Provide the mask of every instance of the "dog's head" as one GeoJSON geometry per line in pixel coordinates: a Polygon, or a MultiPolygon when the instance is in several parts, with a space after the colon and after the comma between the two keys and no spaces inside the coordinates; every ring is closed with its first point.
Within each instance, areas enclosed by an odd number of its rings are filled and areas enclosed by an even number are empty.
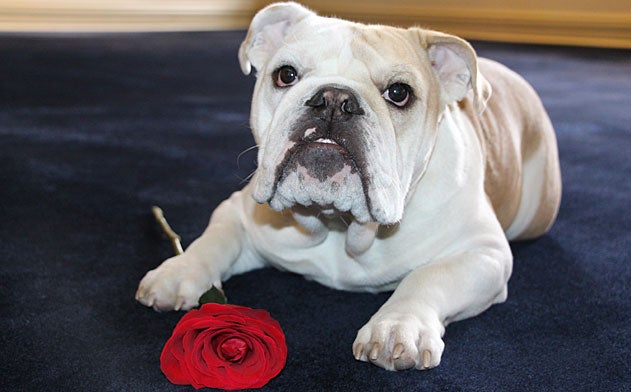
{"type": "Polygon", "coordinates": [[[253,66],[258,73],[252,105],[251,126],[259,149],[257,170],[253,179],[253,196],[260,203],[268,202],[277,211],[297,205],[316,206],[324,212],[349,212],[359,222],[396,223],[401,219],[407,197],[424,172],[431,155],[441,114],[447,105],[462,99],[472,89],[474,103],[482,110],[490,92],[488,85],[478,73],[475,53],[468,43],[456,37],[418,28],[406,29],[358,24],[338,19],[321,17],[296,3],[277,3],[263,9],[253,19],[248,34],[239,51],[239,60],[244,73],[249,74],[253,66]]]}

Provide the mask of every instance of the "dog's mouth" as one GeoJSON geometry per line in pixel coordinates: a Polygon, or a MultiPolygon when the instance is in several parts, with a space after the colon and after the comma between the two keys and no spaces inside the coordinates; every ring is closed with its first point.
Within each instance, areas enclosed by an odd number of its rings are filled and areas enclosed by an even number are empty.
{"type": "Polygon", "coordinates": [[[299,165],[305,167],[310,175],[320,181],[325,181],[343,169],[345,165],[348,165],[353,173],[357,172],[357,166],[353,154],[350,153],[347,147],[335,140],[330,138],[322,137],[312,141],[305,141],[297,144],[291,150],[287,160],[284,163],[278,180],[282,180],[288,169],[293,171],[299,165]]]}
{"type": "Polygon", "coordinates": [[[348,153],[348,150],[344,147],[343,147],[336,141],[329,138],[321,137],[313,141],[306,141],[304,147],[323,147],[337,149],[342,153],[348,153]]]}
{"type": "Polygon", "coordinates": [[[277,167],[273,195],[269,205],[276,209],[288,208],[296,204],[307,206],[317,205],[324,211],[350,212],[361,220],[370,219],[369,199],[366,192],[368,179],[364,172],[361,156],[352,142],[329,136],[310,135],[308,130],[304,137],[287,150],[284,158],[277,167]]]}

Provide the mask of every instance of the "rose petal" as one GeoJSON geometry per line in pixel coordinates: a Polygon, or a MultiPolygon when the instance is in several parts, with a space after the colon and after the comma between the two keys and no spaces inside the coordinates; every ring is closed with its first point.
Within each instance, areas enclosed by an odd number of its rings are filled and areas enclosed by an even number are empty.
{"type": "Polygon", "coordinates": [[[263,386],[272,378],[278,375],[286,363],[287,350],[284,335],[279,323],[270,316],[268,312],[234,305],[204,304],[200,309],[191,311],[184,315],[177,325],[171,338],[166,343],[161,356],[161,368],[170,381],[177,384],[189,383],[196,388],[209,387],[227,389],[257,388],[263,386]]]}
{"type": "Polygon", "coordinates": [[[188,331],[176,328],[172,336],[167,342],[163,350],[161,357],[161,368],[169,380],[176,384],[187,384],[191,374],[185,360],[187,352],[191,351],[190,344],[187,342],[196,331],[188,331]],[[162,358],[164,358],[164,367],[162,364],[162,358]]]}
{"type": "Polygon", "coordinates": [[[195,342],[194,350],[195,354],[188,359],[188,363],[197,370],[192,376],[193,386],[197,385],[201,387],[212,385],[221,377],[218,373],[218,369],[224,366],[225,361],[218,357],[213,346],[213,341],[217,335],[222,335],[221,331],[206,330],[199,334],[195,342]]]}
{"type": "Polygon", "coordinates": [[[178,340],[169,340],[165,346],[162,352],[160,360],[162,371],[170,382],[176,384],[181,385],[188,384],[189,376],[181,367],[181,342],[178,340]]]}
{"type": "Polygon", "coordinates": [[[243,361],[251,349],[250,345],[247,340],[238,334],[239,335],[225,335],[217,339],[216,350],[217,356],[226,361],[233,363],[239,363],[243,361]]]}

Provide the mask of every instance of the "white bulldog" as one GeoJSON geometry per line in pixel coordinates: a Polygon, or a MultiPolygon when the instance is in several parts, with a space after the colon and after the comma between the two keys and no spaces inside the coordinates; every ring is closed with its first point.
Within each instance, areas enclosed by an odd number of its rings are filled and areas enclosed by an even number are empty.
{"type": "Polygon", "coordinates": [[[205,232],[181,255],[169,259],[142,279],[136,297],[142,304],[160,310],[193,308],[203,292],[233,275],[269,265],[300,274],[336,289],[376,292],[395,290],[389,299],[358,333],[352,348],[355,358],[392,370],[433,368],[439,364],[444,346],[442,338],[446,324],[476,315],[507,298],[507,283],[513,266],[508,240],[539,237],[552,225],[560,205],[561,183],[556,142],[552,125],[536,93],[522,78],[498,63],[476,57],[473,47],[458,37],[418,28],[403,29],[362,24],[319,16],[296,3],[277,3],[261,10],[255,17],[238,54],[243,73],[258,70],[251,111],[251,126],[258,148],[258,169],[249,184],[217,207],[205,232]]]}

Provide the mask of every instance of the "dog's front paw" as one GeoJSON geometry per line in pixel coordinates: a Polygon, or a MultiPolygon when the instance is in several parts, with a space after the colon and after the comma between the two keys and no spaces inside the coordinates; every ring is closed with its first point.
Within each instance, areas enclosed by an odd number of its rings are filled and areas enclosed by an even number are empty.
{"type": "Polygon", "coordinates": [[[392,313],[384,312],[377,312],[365,326],[360,329],[353,345],[353,354],[357,360],[368,361],[387,370],[401,370],[413,368],[420,369],[429,369],[437,366],[441,360],[444,344],[441,338],[444,328],[437,318],[429,318],[425,321],[413,315],[396,312],[392,313]]]}
{"type": "Polygon", "coordinates": [[[219,279],[213,280],[209,272],[201,262],[190,255],[182,254],[166,260],[157,268],[148,272],[140,282],[136,295],[136,300],[145,305],[153,308],[158,311],[173,310],[188,310],[198,305],[199,297],[213,285],[220,287],[219,279]]]}

